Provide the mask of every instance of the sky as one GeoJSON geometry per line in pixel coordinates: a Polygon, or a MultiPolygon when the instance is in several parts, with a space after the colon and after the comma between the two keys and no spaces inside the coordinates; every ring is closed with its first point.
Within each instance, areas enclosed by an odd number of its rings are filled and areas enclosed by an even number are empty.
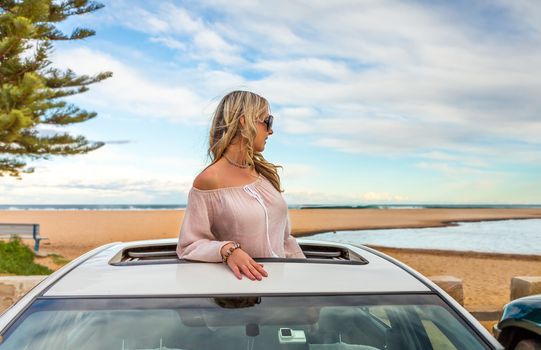
{"type": "Polygon", "coordinates": [[[94,13],[72,18],[59,26],[66,33],[78,26],[96,30],[96,35],[85,40],[57,43],[51,59],[55,67],[72,69],[79,74],[95,74],[102,71],[113,71],[113,78],[91,86],[89,91],[68,100],[84,109],[99,113],[95,119],[61,129],[107,145],[89,154],[30,162],[36,171],[19,179],[0,177],[0,204],[184,204],[194,177],[209,163],[206,155],[211,114],[221,97],[232,90],[252,90],[268,99],[275,119],[273,135],[269,138],[264,155],[269,161],[284,166],[280,174],[288,204],[541,204],[541,3],[537,0],[403,0],[312,0],[236,1],[214,0],[183,1],[103,0],[104,8],[94,13]]]}

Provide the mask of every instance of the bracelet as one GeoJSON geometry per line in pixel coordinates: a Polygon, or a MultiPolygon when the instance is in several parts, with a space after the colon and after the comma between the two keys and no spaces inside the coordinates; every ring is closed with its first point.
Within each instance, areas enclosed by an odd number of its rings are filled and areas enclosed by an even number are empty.
{"type": "Polygon", "coordinates": [[[223,264],[224,263],[226,263],[228,259],[235,250],[241,248],[240,244],[236,242],[232,242],[233,244],[233,246],[228,249],[224,254],[222,257],[223,264]]]}

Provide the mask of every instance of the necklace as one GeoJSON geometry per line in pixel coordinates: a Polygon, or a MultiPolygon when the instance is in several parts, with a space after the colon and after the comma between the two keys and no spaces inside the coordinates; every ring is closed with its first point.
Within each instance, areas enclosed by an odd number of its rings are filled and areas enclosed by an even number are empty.
{"type": "Polygon", "coordinates": [[[250,164],[240,164],[232,160],[226,155],[224,154],[225,159],[229,162],[228,163],[236,167],[240,168],[245,169],[250,167],[250,164]]]}

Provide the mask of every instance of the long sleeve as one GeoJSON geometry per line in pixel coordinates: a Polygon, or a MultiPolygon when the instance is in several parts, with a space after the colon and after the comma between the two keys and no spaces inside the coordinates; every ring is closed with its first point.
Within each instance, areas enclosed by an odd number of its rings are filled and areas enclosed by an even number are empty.
{"type": "Polygon", "coordinates": [[[291,227],[289,215],[288,214],[286,226],[284,232],[284,250],[286,258],[306,258],[300,247],[296,239],[291,234],[291,227]]]}
{"type": "Polygon", "coordinates": [[[188,201],[180,233],[179,240],[176,251],[179,258],[183,259],[210,262],[221,262],[220,248],[230,241],[218,241],[212,231],[212,205],[206,201],[205,195],[192,189],[189,194],[188,201]]]}

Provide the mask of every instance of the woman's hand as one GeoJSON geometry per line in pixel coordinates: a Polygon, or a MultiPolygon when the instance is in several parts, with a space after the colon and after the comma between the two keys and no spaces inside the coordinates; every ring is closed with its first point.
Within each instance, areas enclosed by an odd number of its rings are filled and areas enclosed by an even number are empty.
{"type": "MultiPolygon", "coordinates": [[[[269,276],[263,267],[263,265],[256,262],[245,252],[240,248],[236,248],[227,259],[227,264],[234,274],[238,279],[242,279],[242,274],[243,274],[252,280],[262,280],[263,277],[269,276]]],[[[225,251],[229,248],[229,244],[223,247],[221,251],[225,251]]]]}

